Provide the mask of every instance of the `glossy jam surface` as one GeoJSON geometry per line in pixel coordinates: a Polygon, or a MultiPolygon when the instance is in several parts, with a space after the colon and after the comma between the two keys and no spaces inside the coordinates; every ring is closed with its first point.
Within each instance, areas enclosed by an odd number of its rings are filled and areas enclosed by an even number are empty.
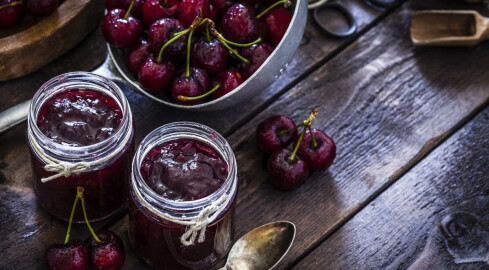
{"type": "MultiPolygon", "coordinates": [[[[234,220],[235,196],[229,205],[215,221],[206,227],[205,241],[191,246],[183,246],[180,239],[186,231],[187,227],[168,221],[152,212],[139,202],[131,190],[129,198],[129,218],[130,226],[129,233],[132,246],[139,256],[143,258],[147,263],[158,269],[171,270],[207,269],[225,257],[231,246],[234,236],[234,220]]],[[[201,199],[211,194],[221,187],[227,178],[228,172],[227,164],[215,149],[196,141],[184,139],[169,142],[158,146],[149,151],[143,160],[141,168],[142,177],[150,187],[163,197],[179,201],[187,201],[201,199]]]]}
{"type": "Polygon", "coordinates": [[[120,125],[122,117],[122,112],[115,100],[108,96],[96,91],[84,89],[65,91],[50,98],[44,103],[39,111],[37,121],[37,125],[41,131],[49,138],[58,143],[75,146],[85,146],[94,144],[103,141],[112,135],[120,125]]]}
{"type": "MultiPolygon", "coordinates": [[[[126,205],[131,162],[134,150],[133,137],[118,155],[88,172],[57,178],[45,183],[40,182],[42,178],[50,176],[55,173],[44,170],[44,164],[31,149],[31,156],[32,166],[34,175],[33,186],[39,203],[50,213],[61,219],[68,220],[76,193],[77,186],[83,186],[85,190],[84,194],[88,216],[91,221],[103,219],[119,211],[126,205]]],[[[69,145],[76,147],[94,144],[114,135],[113,131],[117,129],[122,120],[122,111],[113,99],[101,93],[84,89],[78,91],[72,90],[53,96],[41,105],[38,115],[37,123],[40,130],[49,138],[60,144],[69,145]]],[[[81,209],[77,210],[74,217],[74,222],[83,222],[83,215],[81,209]]],[[[132,127],[129,132],[133,133],[132,127]]]]}
{"type": "Polygon", "coordinates": [[[171,200],[182,201],[190,201],[203,198],[215,192],[225,181],[227,177],[228,171],[226,163],[215,149],[196,141],[183,139],[185,140],[180,140],[172,141],[156,147],[149,151],[142,163],[141,172],[143,178],[149,186],[160,195],[171,200]]]}

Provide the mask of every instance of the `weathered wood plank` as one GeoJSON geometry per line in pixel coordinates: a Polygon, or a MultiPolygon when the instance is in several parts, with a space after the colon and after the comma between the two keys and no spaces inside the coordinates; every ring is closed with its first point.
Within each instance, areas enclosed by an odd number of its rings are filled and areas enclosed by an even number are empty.
{"type": "MultiPolygon", "coordinates": [[[[409,40],[408,30],[410,10],[406,7],[401,11],[391,15],[344,51],[312,74],[295,88],[284,95],[264,111],[234,133],[229,139],[237,155],[240,174],[240,189],[237,211],[237,234],[241,235],[258,225],[271,221],[284,219],[292,221],[298,225],[298,233],[295,244],[281,268],[288,268],[300,259],[303,253],[311,250],[359,209],[428,153],[459,126],[467,122],[479,108],[488,102],[489,94],[485,89],[489,78],[489,64],[485,60],[489,55],[489,47],[483,45],[474,49],[456,48],[413,48],[409,40]],[[321,105],[319,118],[314,125],[322,128],[336,140],[338,148],[338,159],[328,172],[315,172],[305,186],[293,192],[279,192],[267,184],[265,166],[266,157],[255,148],[254,129],[261,120],[273,114],[284,113],[298,120],[306,116],[315,104],[321,105]]],[[[112,228],[124,234],[127,223],[121,221],[112,228]]],[[[129,263],[138,260],[129,258],[126,269],[142,265],[129,263]]]]}
{"type": "MultiPolygon", "coordinates": [[[[489,212],[489,131],[489,106],[482,113],[452,136],[388,189],[374,200],[303,260],[294,269],[456,269],[489,269],[488,265],[483,262],[464,264],[455,264],[454,259],[448,252],[438,225],[445,215],[460,211],[465,211],[486,217],[485,230],[487,230],[487,219],[489,212]]],[[[489,232],[482,230],[478,238],[486,242],[489,240],[489,232]]],[[[463,246],[469,247],[469,254],[476,255],[476,245],[471,246],[461,241],[463,246]]],[[[477,229],[471,229],[470,233],[460,239],[466,240],[475,233],[477,229]]],[[[482,252],[488,252],[487,246],[482,252]]]]}

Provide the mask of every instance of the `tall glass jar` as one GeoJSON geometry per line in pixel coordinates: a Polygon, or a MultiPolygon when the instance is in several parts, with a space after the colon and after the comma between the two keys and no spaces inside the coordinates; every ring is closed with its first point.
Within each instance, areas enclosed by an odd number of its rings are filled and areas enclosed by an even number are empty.
{"type": "MultiPolygon", "coordinates": [[[[130,175],[131,158],[134,152],[134,130],[131,110],[128,102],[120,88],[113,82],[101,76],[86,72],[73,72],[60,75],[48,81],[37,91],[32,100],[28,117],[28,127],[27,134],[31,157],[33,173],[33,186],[38,201],[43,208],[60,219],[68,220],[76,193],[77,186],[83,186],[87,212],[90,221],[95,221],[109,217],[125,207],[127,203],[128,186],[130,175]],[[51,97],[71,91],[77,91],[81,89],[96,92],[102,94],[115,102],[123,114],[119,125],[109,137],[97,143],[84,146],[76,146],[60,143],[46,136],[40,129],[37,122],[40,109],[51,97]]],[[[82,211],[75,211],[74,222],[83,222],[83,217],[82,211]]]]}
{"type": "Polygon", "coordinates": [[[129,200],[129,233],[131,244],[138,255],[149,264],[158,269],[169,270],[200,269],[206,269],[223,259],[231,247],[234,236],[234,212],[238,181],[236,160],[233,151],[225,139],[215,131],[203,125],[189,122],[177,122],[160,127],[149,134],[141,143],[136,153],[133,161],[129,200]],[[182,139],[197,141],[216,150],[226,163],[228,168],[227,180],[217,190],[206,197],[192,201],[179,201],[171,200],[160,195],[150,188],[143,178],[140,171],[143,160],[151,149],[168,142],[177,141],[182,139]],[[202,210],[210,207],[218,201],[223,202],[221,207],[214,213],[213,217],[205,227],[205,234],[199,242],[200,235],[195,237],[195,241],[189,245],[182,242],[182,236],[191,229],[192,225],[184,225],[185,223],[196,219],[202,214],[202,210]],[[228,200],[222,200],[225,196],[228,200]]]}

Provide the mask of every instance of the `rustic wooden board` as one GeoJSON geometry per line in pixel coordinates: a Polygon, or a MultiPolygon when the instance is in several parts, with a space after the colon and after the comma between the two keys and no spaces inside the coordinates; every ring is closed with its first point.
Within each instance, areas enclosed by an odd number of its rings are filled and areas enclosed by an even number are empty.
{"type": "MultiPolygon", "coordinates": [[[[481,216],[489,214],[489,151],[489,106],[484,111],[450,138],[366,207],[316,249],[293,269],[368,269],[418,269],[489,269],[486,263],[455,264],[452,256],[448,253],[442,236],[437,226],[444,216],[459,211],[467,211],[481,216]],[[478,196],[482,196],[483,205],[479,205],[475,202],[478,196]],[[469,200],[466,205],[461,202],[469,200]]],[[[489,241],[486,235],[483,241],[489,241]]]]}
{"type": "Polygon", "coordinates": [[[72,48],[82,40],[97,27],[101,20],[104,12],[104,0],[69,0],[63,2],[55,12],[43,18],[29,27],[18,32],[7,36],[0,36],[0,57],[2,60],[0,63],[0,81],[4,81],[20,77],[33,72],[65,53],[72,48]]]}

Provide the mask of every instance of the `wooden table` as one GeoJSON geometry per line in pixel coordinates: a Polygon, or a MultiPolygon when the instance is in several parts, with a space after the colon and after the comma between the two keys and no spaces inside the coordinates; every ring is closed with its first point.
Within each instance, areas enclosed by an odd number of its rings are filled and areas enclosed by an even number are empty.
{"type": "MultiPolygon", "coordinates": [[[[489,207],[489,43],[472,48],[414,48],[409,41],[409,18],[412,10],[431,8],[474,8],[489,16],[489,10],[483,5],[469,5],[455,0],[433,1],[410,1],[390,10],[376,10],[360,0],[344,0],[359,24],[359,33],[352,38],[338,39],[325,36],[313,22],[309,22],[301,46],[287,71],[259,96],[230,110],[210,113],[189,113],[166,108],[138,94],[127,92],[137,125],[137,144],[150,131],[163,124],[179,120],[197,121],[212,127],[226,136],[237,155],[240,181],[236,220],[236,228],[238,237],[258,225],[277,220],[291,220],[298,228],[295,244],[278,269],[420,269],[489,269],[488,265],[482,262],[455,264],[444,243],[438,224],[445,215],[459,211],[467,211],[488,221],[489,207]],[[313,173],[305,185],[293,192],[279,192],[267,182],[265,166],[266,156],[256,149],[254,134],[256,125],[271,114],[288,114],[294,119],[303,119],[315,105],[320,105],[319,117],[314,124],[336,139],[338,154],[334,164],[328,171],[313,173]]],[[[0,269],[42,269],[43,252],[49,244],[62,241],[67,225],[46,213],[36,202],[31,186],[32,177],[25,135],[26,127],[24,123],[0,137],[0,269]]],[[[91,70],[103,61],[106,51],[99,30],[70,52],[36,73],[23,78],[0,84],[0,111],[29,98],[40,85],[53,76],[73,70],[91,70]]],[[[133,253],[127,240],[127,215],[122,215],[106,222],[94,224],[97,228],[106,227],[119,233],[124,240],[127,253],[124,269],[149,269],[133,253]]],[[[82,225],[75,225],[72,235],[82,239],[88,237],[88,230],[82,225]]],[[[474,229],[466,237],[473,237],[474,229]]],[[[489,234],[483,230],[480,235],[489,234]]]]}

